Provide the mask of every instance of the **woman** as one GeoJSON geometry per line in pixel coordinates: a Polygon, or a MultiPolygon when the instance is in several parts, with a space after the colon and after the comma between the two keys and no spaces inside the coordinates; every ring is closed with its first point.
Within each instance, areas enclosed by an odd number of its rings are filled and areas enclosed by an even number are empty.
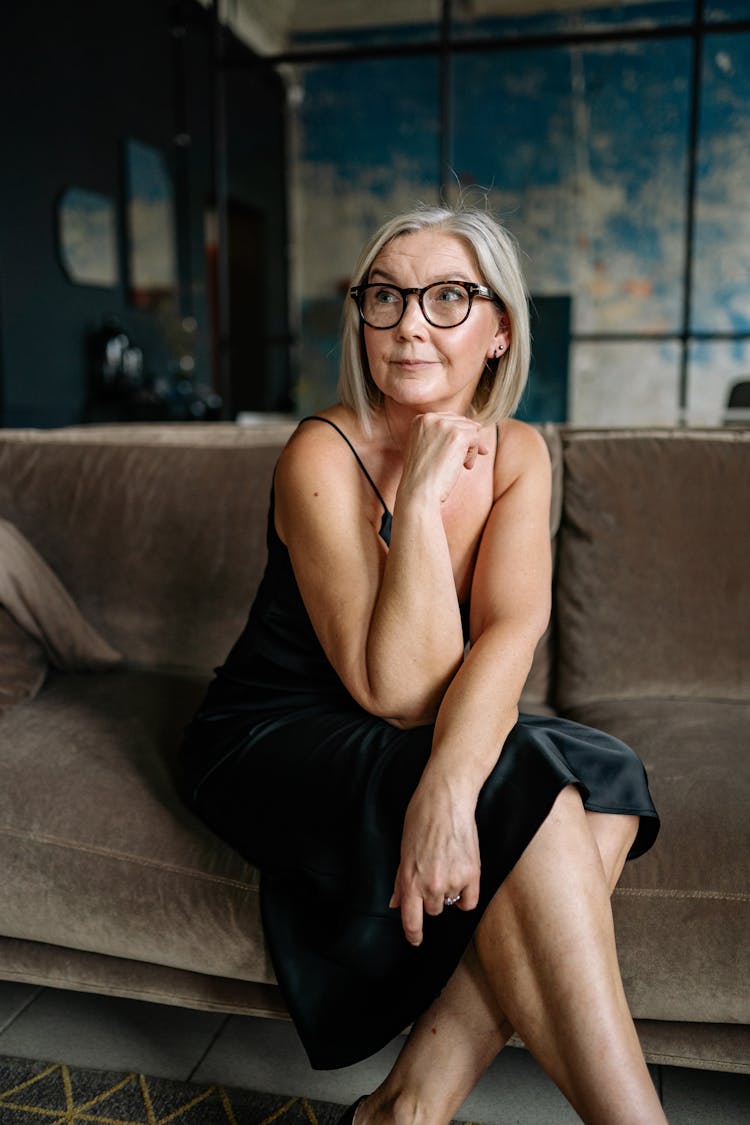
{"type": "Polygon", "coordinates": [[[512,418],[530,363],[527,298],[513,242],[487,213],[434,209],[403,215],[382,227],[362,254],[345,314],[340,403],[300,424],[278,462],[269,515],[267,569],[246,626],[187,733],[184,760],[194,806],[204,820],[262,871],[262,919],[279,982],[314,1067],[346,1066],[379,1049],[409,1023],[414,1025],[393,1070],[380,1088],[350,1108],[344,1123],[448,1122],[514,1029],[586,1122],[664,1122],[628,1011],[617,965],[609,898],[625,861],[651,846],[659,829],[642,766],[631,750],[608,735],[562,720],[518,715],[518,700],[550,610],[549,460],[538,432],[512,418]]]}

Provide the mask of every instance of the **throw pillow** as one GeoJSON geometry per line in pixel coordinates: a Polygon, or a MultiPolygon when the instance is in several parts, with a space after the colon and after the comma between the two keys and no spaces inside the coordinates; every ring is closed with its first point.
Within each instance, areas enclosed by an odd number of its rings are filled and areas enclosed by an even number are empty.
{"type": "Polygon", "coordinates": [[[47,670],[47,657],[41,644],[22,629],[4,609],[0,606],[0,715],[19,704],[33,699],[43,684],[47,670]]]}
{"type": "Polygon", "coordinates": [[[17,528],[8,521],[0,519],[0,604],[23,630],[42,645],[51,663],[61,670],[82,671],[108,668],[120,662],[122,657],[83,617],[66,589],[44,560],[17,528]]]}

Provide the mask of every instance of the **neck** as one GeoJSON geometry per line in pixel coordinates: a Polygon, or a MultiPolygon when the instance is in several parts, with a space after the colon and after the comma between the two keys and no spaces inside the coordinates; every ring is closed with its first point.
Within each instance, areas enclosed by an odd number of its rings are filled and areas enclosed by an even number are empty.
{"type": "Polygon", "coordinates": [[[392,445],[402,456],[408,442],[410,429],[413,421],[419,412],[408,408],[400,407],[386,399],[383,405],[383,416],[385,423],[386,436],[392,445]]]}

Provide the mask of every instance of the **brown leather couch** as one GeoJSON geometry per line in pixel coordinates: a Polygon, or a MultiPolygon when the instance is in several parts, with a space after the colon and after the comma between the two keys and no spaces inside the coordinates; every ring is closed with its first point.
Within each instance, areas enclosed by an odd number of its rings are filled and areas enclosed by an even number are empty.
{"type": "MultiPolygon", "coordinates": [[[[262,938],[256,873],[192,817],[176,795],[174,764],[180,731],[243,623],[264,563],[266,514],[271,473],[289,427],[216,425],[79,427],[58,431],[0,431],[0,515],[10,558],[0,563],[0,805],[0,978],[230,1012],[279,1014],[283,1010],[262,938]]],[[[553,626],[539,649],[523,703],[527,710],[550,709],[610,731],[635,747],[645,761],[664,826],[654,850],[628,866],[613,899],[623,976],[648,1059],[668,1064],[750,1072],[750,533],[750,430],[590,431],[544,427],[556,473],[552,520],[556,558],[553,626]]]]}

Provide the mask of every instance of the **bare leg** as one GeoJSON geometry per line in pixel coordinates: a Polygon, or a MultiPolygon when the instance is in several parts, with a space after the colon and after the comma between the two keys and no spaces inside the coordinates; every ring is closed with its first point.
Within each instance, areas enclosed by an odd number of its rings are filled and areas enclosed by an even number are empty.
{"type": "MultiPolygon", "coordinates": [[[[616,953],[607,874],[576,789],[568,788],[560,795],[551,814],[493,900],[476,936],[477,951],[502,1009],[527,1046],[565,1094],[584,1121],[594,1125],[646,1125],[666,1121],[642,1054],[624,995],[616,953]]],[[[602,827],[605,854],[616,850],[606,822],[602,827]]]]}
{"type": "Polygon", "coordinates": [[[619,814],[605,814],[585,811],[586,822],[599,852],[605,879],[611,895],[618,882],[638,829],[639,817],[619,814]]]}
{"type": "Polygon", "coordinates": [[[357,1112],[357,1125],[381,1122],[448,1122],[516,1026],[528,1046],[588,1123],[661,1122],[665,1120],[645,1064],[622,992],[615,952],[608,896],[617,881],[637,826],[637,818],[584,813],[576,790],[567,789],[486,912],[475,939],[480,958],[471,950],[436,1003],[417,1021],[390,1076],[357,1112]]]}
{"type": "Polygon", "coordinates": [[[498,1009],[474,950],[471,945],[442,993],[414,1024],[393,1069],[385,1081],[356,1112],[356,1125],[367,1125],[371,1122],[428,1122],[432,1125],[451,1121],[455,1113],[512,1034],[512,1029],[498,1009]]]}

